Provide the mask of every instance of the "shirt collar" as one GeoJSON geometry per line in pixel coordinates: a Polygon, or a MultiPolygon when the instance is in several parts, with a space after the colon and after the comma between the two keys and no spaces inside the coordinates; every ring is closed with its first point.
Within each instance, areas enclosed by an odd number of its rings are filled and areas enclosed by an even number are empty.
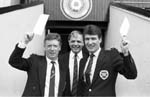
{"type": "Polygon", "coordinates": [[[58,62],[58,57],[55,61],[50,59],[46,56],[46,60],[48,64],[52,62],[50,61],[54,61],[56,64],[57,66],[58,62]]]}
{"type": "Polygon", "coordinates": [[[96,52],[92,53],[95,54],[93,55],[97,57],[99,54],[101,50],[101,48],[99,48],[96,52]]]}
{"type": "MultiPolygon", "coordinates": [[[[78,58],[83,58],[82,51],[82,49],[77,55],[78,58]]],[[[70,53],[70,57],[73,58],[74,58],[75,54],[74,51],[73,53],[71,49],[70,53]]]]}

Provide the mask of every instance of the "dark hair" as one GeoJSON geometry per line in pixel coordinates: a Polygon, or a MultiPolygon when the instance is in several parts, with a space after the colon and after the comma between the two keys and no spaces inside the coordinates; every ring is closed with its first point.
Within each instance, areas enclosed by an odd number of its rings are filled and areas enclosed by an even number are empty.
{"type": "Polygon", "coordinates": [[[69,34],[68,39],[69,41],[71,37],[76,33],[82,35],[81,31],[77,30],[74,30],[69,34]]]}
{"type": "Polygon", "coordinates": [[[83,34],[85,37],[85,34],[94,35],[98,35],[99,38],[101,38],[102,34],[100,27],[99,27],[95,25],[91,25],[93,24],[89,25],[86,25],[83,30],[83,34]]]}
{"type": "Polygon", "coordinates": [[[60,44],[60,47],[62,45],[61,38],[61,36],[57,33],[50,33],[46,35],[44,41],[45,44],[45,41],[50,40],[58,40],[60,44]]]}

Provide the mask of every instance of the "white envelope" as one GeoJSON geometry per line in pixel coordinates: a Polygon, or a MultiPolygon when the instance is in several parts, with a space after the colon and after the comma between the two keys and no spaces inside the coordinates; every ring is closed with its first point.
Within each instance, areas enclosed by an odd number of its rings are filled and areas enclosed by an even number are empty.
{"type": "Polygon", "coordinates": [[[130,25],[129,21],[127,17],[125,17],[122,24],[120,28],[120,33],[122,37],[127,36],[130,26],[130,25]]]}
{"type": "Polygon", "coordinates": [[[33,32],[33,33],[38,35],[42,35],[43,32],[47,21],[49,17],[49,15],[47,14],[41,14],[39,17],[38,21],[37,22],[34,27],[33,32]]]}

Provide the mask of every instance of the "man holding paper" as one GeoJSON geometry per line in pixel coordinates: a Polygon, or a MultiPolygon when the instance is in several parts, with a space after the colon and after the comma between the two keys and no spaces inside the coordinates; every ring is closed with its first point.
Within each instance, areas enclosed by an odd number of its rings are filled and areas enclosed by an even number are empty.
{"type": "Polygon", "coordinates": [[[45,56],[41,56],[33,54],[28,58],[23,58],[22,56],[25,50],[27,44],[33,39],[34,35],[34,33],[30,33],[26,34],[23,40],[17,44],[14,50],[9,59],[9,64],[15,68],[19,69],[20,70],[26,71],[28,76],[27,82],[22,96],[29,97],[35,96],[40,97],[50,97],[48,96],[55,97],[62,96],[63,89],[65,88],[65,84],[66,74],[67,69],[65,65],[66,63],[61,59],[63,58],[58,57],[59,53],[59,52],[61,49],[61,38],[59,34],[55,33],[50,33],[46,36],[44,40],[44,44],[45,56]]]}
{"type": "Polygon", "coordinates": [[[84,29],[83,34],[85,45],[89,53],[89,56],[84,57],[80,62],[79,80],[78,87],[79,85],[78,91],[79,91],[81,96],[90,97],[96,96],[99,97],[105,97],[103,96],[110,97],[115,97],[116,95],[115,88],[116,80],[119,72],[121,74],[128,79],[135,79],[137,76],[137,70],[134,62],[129,52],[128,47],[128,43],[127,45],[125,40],[121,42],[121,46],[122,52],[121,56],[117,49],[113,48],[109,50],[106,50],[100,47],[100,45],[102,41],[102,34],[101,30],[98,26],[94,25],[87,25],[84,29]]]}

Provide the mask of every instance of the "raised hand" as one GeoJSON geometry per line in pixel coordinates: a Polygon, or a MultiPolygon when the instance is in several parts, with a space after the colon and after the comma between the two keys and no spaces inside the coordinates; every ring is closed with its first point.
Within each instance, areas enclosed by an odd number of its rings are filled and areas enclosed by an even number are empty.
{"type": "Polygon", "coordinates": [[[33,39],[34,35],[34,33],[30,32],[26,32],[28,33],[25,33],[23,41],[26,45],[27,44],[33,39]]]}
{"type": "Polygon", "coordinates": [[[125,38],[123,38],[120,45],[121,49],[122,52],[124,56],[128,56],[129,54],[129,41],[125,38]]]}

